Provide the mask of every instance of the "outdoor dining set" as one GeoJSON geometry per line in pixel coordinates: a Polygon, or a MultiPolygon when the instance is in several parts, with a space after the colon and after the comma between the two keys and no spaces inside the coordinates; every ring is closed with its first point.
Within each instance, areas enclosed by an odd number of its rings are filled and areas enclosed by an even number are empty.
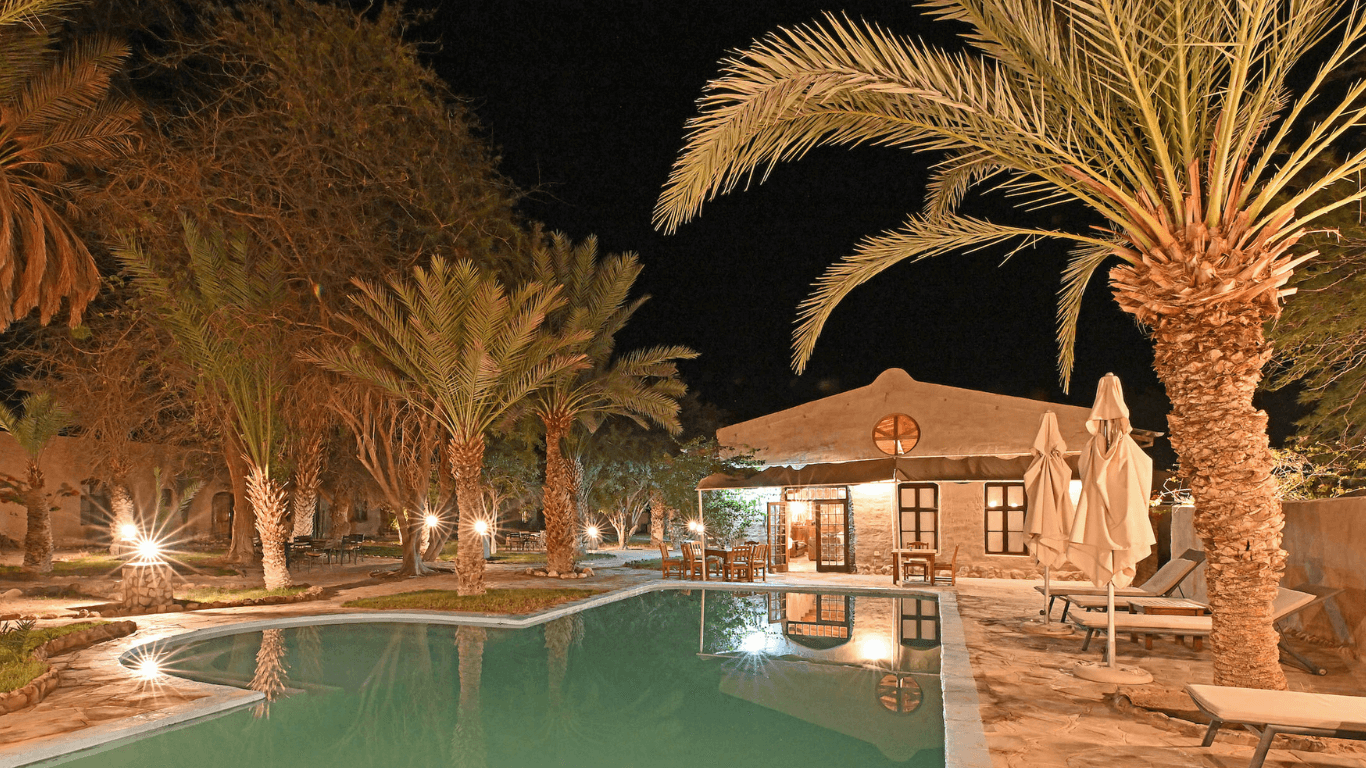
{"type": "Polygon", "coordinates": [[[713,545],[705,546],[701,543],[685,541],[681,543],[682,558],[671,558],[668,544],[660,544],[662,570],[664,579],[675,573],[681,579],[709,580],[714,577],[727,581],[755,581],[756,576],[767,581],[769,545],[750,542],[731,546],[713,545]]]}
{"type": "Polygon", "coordinates": [[[334,560],[339,564],[345,563],[348,558],[353,562],[358,562],[362,555],[361,546],[366,538],[363,534],[342,536],[338,539],[317,539],[307,536],[296,536],[290,541],[285,542],[286,561],[291,566],[308,564],[322,561],[332,565],[334,560]]]}

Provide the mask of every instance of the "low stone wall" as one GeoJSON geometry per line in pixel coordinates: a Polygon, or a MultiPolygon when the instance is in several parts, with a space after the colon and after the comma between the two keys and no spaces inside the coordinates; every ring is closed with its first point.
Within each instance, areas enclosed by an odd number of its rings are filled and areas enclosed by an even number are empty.
{"type": "MultiPolygon", "coordinates": [[[[52,639],[35,649],[30,656],[33,660],[45,662],[53,656],[85,648],[98,643],[131,634],[137,630],[136,624],[130,620],[95,626],[52,639]]],[[[0,694],[0,714],[5,714],[35,705],[40,702],[57,687],[60,681],[58,670],[50,668],[41,675],[19,689],[0,694]]]]}
{"type": "MultiPolygon", "coordinates": [[[[1366,552],[1366,497],[1343,498],[1284,502],[1285,519],[1282,547],[1289,553],[1282,585],[1292,588],[1306,584],[1343,589],[1332,600],[1299,614],[1299,626],[1294,626],[1296,619],[1290,621],[1296,632],[1321,645],[1355,647],[1358,638],[1366,635],[1366,570],[1361,552],[1366,552]]],[[[1185,548],[1203,548],[1193,529],[1193,507],[1175,510],[1172,532],[1172,552],[1178,553],[1185,548]]],[[[1206,599],[1203,564],[1183,587],[1189,597],[1206,599]]]]}
{"type": "Polygon", "coordinates": [[[104,617],[132,616],[168,612],[180,612],[197,610],[283,604],[303,602],[320,598],[324,591],[322,587],[312,586],[297,594],[282,596],[272,596],[232,601],[197,602],[178,600],[170,604],[128,607],[120,603],[91,606],[92,615],[104,617]]]}

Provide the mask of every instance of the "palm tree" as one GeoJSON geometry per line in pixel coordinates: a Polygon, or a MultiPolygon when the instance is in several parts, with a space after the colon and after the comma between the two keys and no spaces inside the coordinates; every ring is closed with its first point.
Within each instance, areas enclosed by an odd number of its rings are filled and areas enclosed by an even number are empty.
{"type": "Polygon", "coordinates": [[[0,4],[0,330],[37,308],[42,324],[48,322],[66,298],[72,327],[78,325],[85,307],[98,290],[99,276],[89,251],[71,223],[78,215],[71,200],[85,173],[127,152],[132,147],[137,113],[131,104],[109,96],[111,81],[127,54],[126,45],[101,37],[76,43],[60,56],[53,57],[53,24],[40,16],[65,3],[12,0],[0,4]]]}
{"type": "Polygon", "coordinates": [[[530,395],[562,371],[582,366],[584,356],[574,348],[584,340],[581,336],[549,334],[545,328],[547,314],[563,303],[555,288],[534,281],[510,291],[471,262],[463,260],[452,264],[434,257],[429,268],[415,267],[411,281],[393,277],[387,287],[360,280],[354,281],[360,292],[352,297],[360,314],[346,318],[366,345],[320,350],[308,356],[328,369],[357,378],[407,402],[442,424],[450,436],[448,455],[455,482],[459,520],[458,593],[482,595],[484,562],[477,523],[489,524],[482,514],[481,478],[486,433],[530,395]]]}
{"type": "Polygon", "coordinates": [[[548,571],[573,572],[577,524],[575,509],[578,490],[573,467],[563,452],[564,440],[577,421],[593,432],[606,416],[624,415],[643,425],[648,418],[673,434],[679,432],[678,400],[687,390],[677,376],[676,361],[698,357],[696,351],[680,346],[664,346],[630,352],[614,360],[615,336],[648,297],[628,301],[629,293],[642,268],[636,255],[627,253],[599,260],[595,236],[576,246],[557,232],[545,246],[536,250],[533,275],[543,283],[561,286],[566,303],[550,317],[549,324],[557,333],[579,335],[584,339],[575,349],[586,357],[587,367],[562,371],[533,396],[533,409],[546,428],[546,469],[544,503],[548,571]]]}
{"type": "Polygon", "coordinates": [[[1292,252],[1314,219],[1366,196],[1360,188],[1323,201],[1318,194],[1366,169],[1366,151],[1332,157],[1341,138],[1366,115],[1366,83],[1356,82],[1337,94],[1323,91],[1366,39],[1366,13],[1352,5],[1333,23],[1342,5],[1335,0],[1155,0],[1138,4],[1109,0],[931,0],[932,15],[963,24],[971,51],[953,53],[867,25],[827,15],[825,23],[778,32],[727,60],[722,76],[711,82],[656,210],[656,225],[670,231],[698,213],[703,203],[756,171],[820,145],[874,143],[940,153],[923,210],[898,229],[869,238],[824,274],[800,309],[794,360],[801,371],[831,310],[853,289],[897,262],[1013,241],[1021,248],[1041,238],[1057,238],[1074,245],[1060,296],[1058,333],[1062,379],[1068,380],[1081,295],[1093,274],[1109,261],[1109,286],[1121,308],[1152,331],[1157,371],[1174,406],[1169,419],[1173,445],[1193,491],[1208,560],[1216,683],[1283,689],[1270,610],[1285,560],[1264,415],[1251,402],[1270,350],[1261,330],[1291,290],[1283,288],[1296,266],[1313,255],[1292,252]],[[1104,223],[1085,232],[1010,226],[955,213],[967,193],[990,180],[1029,206],[1078,201],[1104,223]],[[1322,53],[1318,66],[1290,89],[1288,76],[1311,47],[1322,53]],[[1307,119],[1316,96],[1332,100],[1326,116],[1307,119]]]}
{"type": "Polygon", "coordinates": [[[19,416],[0,403],[0,427],[9,432],[28,456],[26,475],[22,483],[6,478],[6,500],[25,505],[27,514],[27,527],[25,536],[23,565],[43,573],[52,571],[53,541],[50,517],[51,500],[45,490],[45,479],[40,464],[42,453],[52,438],[68,425],[71,415],[47,392],[36,392],[25,397],[22,405],[23,415],[19,416]]]}
{"type": "Polygon", "coordinates": [[[283,285],[276,262],[250,263],[246,238],[214,230],[202,234],[189,218],[183,222],[188,259],[186,284],[163,277],[163,268],[149,259],[135,242],[125,241],[115,252],[140,294],[150,303],[154,319],[174,341],[176,357],[195,374],[221,412],[225,441],[238,447],[246,464],[246,496],[254,511],[256,529],[262,543],[264,579],[267,590],[291,586],[284,545],[289,532],[287,496],[283,484],[272,475],[281,445],[281,401],[287,360],[277,311],[283,300],[283,285]]]}

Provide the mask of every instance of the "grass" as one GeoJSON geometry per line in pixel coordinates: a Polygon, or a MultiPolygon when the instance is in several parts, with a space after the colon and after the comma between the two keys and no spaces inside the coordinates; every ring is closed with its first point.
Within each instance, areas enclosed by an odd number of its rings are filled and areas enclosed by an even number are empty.
{"type": "Polygon", "coordinates": [[[342,607],[381,609],[437,610],[505,614],[526,614],[597,594],[605,590],[579,589],[550,589],[529,588],[525,589],[490,589],[484,595],[461,596],[450,590],[422,590],[385,596],[358,599],[344,603],[342,607]]]}
{"type": "MultiPolygon", "coordinates": [[[[48,576],[102,577],[114,574],[123,563],[123,559],[104,554],[85,553],[73,558],[53,561],[53,570],[48,576]]],[[[212,553],[173,553],[172,567],[178,574],[189,575],[233,576],[239,573],[235,570],[222,564],[224,555],[212,553]]],[[[33,572],[20,566],[0,566],[0,579],[14,579],[21,580],[35,578],[33,572]]]]}
{"type": "Polygon", "coordinates": [[[44,663],[32,661],[28,658],[30,653],[45,642],[74,632],[109,623],[101,621],[94,622],[81,622],[62,626],[31,630],[23,638],[23,642],[15,642],[18,636],[11,640],[11,633],[0,634],[0,641],[4,642],[0,649],[0,693],[12,691],[22,687],[45,672],[48,666],[44,663]]]}
{"type": "Polygon", "coordinates": [[[629,568],[647,570],[661,571],[662,567],[662,562],[660,558],[640,560],[629,561],[625,565],[629,568]]]}
{"type": "Polygon", "coordinates": [[[270,590],[263,588],[235,589],[199,588],[178,591],[176,597],[181,600],[204,603],[211,602],[228,602],[269,597],[297,595],[305,591],[308,587],[297,586],[270,590]]]}

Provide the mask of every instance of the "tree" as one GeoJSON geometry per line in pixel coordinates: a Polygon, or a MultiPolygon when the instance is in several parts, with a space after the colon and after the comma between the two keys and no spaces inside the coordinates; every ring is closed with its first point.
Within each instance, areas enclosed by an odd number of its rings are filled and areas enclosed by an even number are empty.
{"type": "Polygon", "coordinates": [[[27,394],[22,405],[23,415],[19,416],[0,403],[0,426],[15,439],[28,457],[24,479],[4,478],[0,499],[12,503],[20,503],[25,506],[27,515],[23,565],[44,574],[52,571],[53,541],[50,516],[52,503],[45,489],[45,480],[41,467],[42,453],[53,437],[69,424],[70,415],[48,392],[27,394]]]}
{"type": "Polygon", "coordinates": [[[265,588],[278,589],[292,584],[285,557],[288,505],[284,487],[273,474],[282,441],[280,412],[285,369],[289,361],[283,325],[276,313],[283,300],[278,262],[250,263],[246,236],[230,236],[216,229],[203,234],[188,217],[184,222],[184,243],[190,263],[182,279],[167,278],[165,266],[152,261],[136,242],[127,241],[115,251],[155,319],[174,341],[177,356],[201,377],[204,399],[216,404],[231,446],[237,446],[246,465],[246,499],[251,503],[262,546],[265,588]]]}
{"type": "Polygon", "coordinates": [[[696,358],[697,353],[682,346],[658,347],[630,352],[614,359],[615,336],[648,297],[629,301],[629,293],[642,268],[635,254],[622,254],[599,260],[594,236],[575,247],[566,236],[556,233],[547,245],[536,250],[533,274],[543,284],[561,286],[565,302],[549,316],[548,325],[555,333],[582,338],[574,350],[584,355],[586,366],[562,371],[533,396],[533,410],[544,424],[546,437],[546,477],[544,499],[548,569],[562,573],[573,573],[578,523],[574,508],[577,492],[573,468],[564,453],[564,442],[576,421],[592,432],[607,416],[626,416],[643,425],[647,419],[675,434],[679,429],[677,399],[685,393],[686,387],[677,377],[677,361],[696,358]]]}
{"type": "Polygon", "coordinates": [[[702,515],[706,534],[725,545],[732,546],[742,541],[748,530],[762,518],[762,512],[756,499],[734,491],[716,491],[708,494],[705,500],[702,515]]]}
{"type": "Polygon", "coordinates": [[[395,277],[385,286],[357,279],[356,315],[344,318],[367,346],[327,347],[308,356],[330,370],[366,382],[409,404],[443,425],[449,437],[448,456],[456,487],[460,549],[457,561],[459,594],[482,594],[484,562],[476,524],[490,525],[483,515],[481,479],[487,432],[560,372],[582,366],[585,356],[575,350],[584,340],[583,335],[559,335],[546,332],[546,316],[563,302],[554,287],[532,282],[508,292],[496,279],[467,260],[451,264],[437,256],[429,268],[415,267],[411,282],[395,277]]]}
{"type": "Polygon", "coordinates": [[[1170,436],[1196,500],[1196,528],[1206,546],[1217,684],[1284,689],[1271,607],[1286,559],[1264,415],[1251,401],[1269,352],[1261,326],[1278,312],[1294,268],[1313,256],[1292,251],[1313,221],[1366,196],[1362,189],[1323,202],[1315,196],[1366,168],[1366,153],[1355,152],[1315,169],[1365,114],[1366,83],[1358,82],[1336,94],[1324,91],[1327,78],[1347,64],[1366,36],[1366,15],[1354,6],[1333,26],[1340,4],[1331,0],[1250,3],[1162,0],[1148,3],[934,0],[931,14],[964,25],[970,51],[953,54],[872,26],[828,16],[825,23],[775,33],[729,60],[722,75],[711,82],[656,210],[656,225],[670,231],[697,214],[704,202],[757,170],[826,144],[875,143],[943,153],[928,187],[925,209],[897,229],[868,239],[823,275],[802,307],[794,345],[794,365],[801,371],[830,312],[850,291],[895,263],[1013,241],[1024,247],[1044,237],[1073,244],[1059,305],[1060,373],[1069,379],[1081,295],[1094,273],[1112,259],[1108,284],[1119,306],[1151,331],[1156,368],[1171,401],[1170,436]],[[967,193],[989,181],[1030,206],[1073,200],[1103,222],[1090,233],[1005,225],[956,213],[967,193]],[[1321,42],[1322,59],[1291,91],[1290,73],[1303,54],[1321,42]],[[1325,119],[1309,120],[1305,109],[1319,96],[1333,101],[1325,119]]]}
{"type": "Polygon", "coordinates": [[[128,102],[109,96],[111,80],[127,54],[126,47],[102,35],[78,42],[61,55],[54,55],[53,21],[41,15],[65,3],[8,0],[0,8],[0,136],[5,150],[0,155],[0,331],[37,308],[41,322],[46,325],[66,299],[71,327],[79,325],[84,310],[99,288],[99,275],[91,254],[73,225],[79,215],[73,196],[86,177],[133,147],[137,112],[128,102]]]}

